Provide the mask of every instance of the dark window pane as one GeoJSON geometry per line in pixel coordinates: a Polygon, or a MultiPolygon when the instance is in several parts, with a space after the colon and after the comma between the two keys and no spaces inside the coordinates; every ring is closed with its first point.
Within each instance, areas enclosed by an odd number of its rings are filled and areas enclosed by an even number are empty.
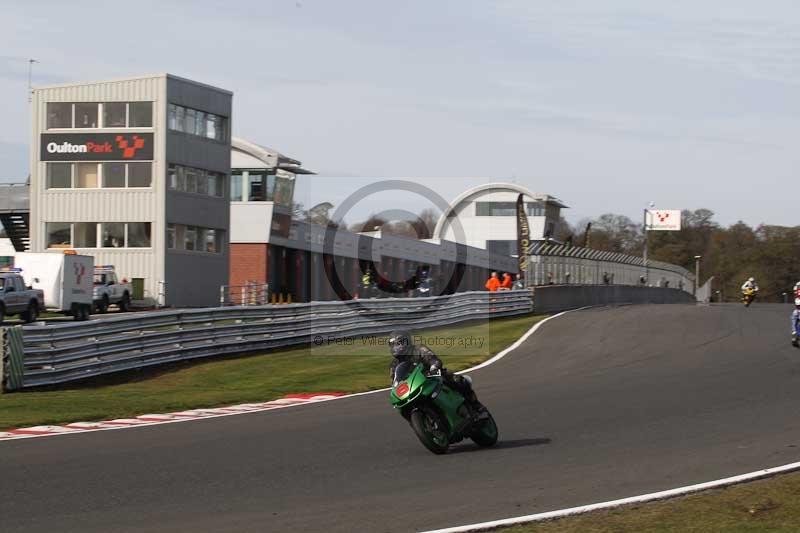
{"type": "Polygon", "coordinates": [[[153,122],[152,117],[152,102],[132,102],[129,104],[130,122],[129,127],[152,127],[153,122]]]}
{"type": "Polygon", "coordinates": [[[74,246],[80,248],[93,248],[97,246],[97,223],[74,223],[74,246]]]}
{"type": "Polygon", "coordinates": [[[47,163],[47,188],[72,188],[71,179],[71,163],[47,163]]]}
{"type": "Polygon", "coordinates": [[[184,231],[184,250],[196,250],[197,232],[197,228],[192,226],[187,226],[184,231]]]}
{"type": "Polygon", "coordinates": [[[237,173],[231,175],[231,180],[230,201],[242,201],[243,198],[242,193],[243,193],[242,180],[243,176],[237,173]]]}
{"type": "Polygon", "coordinates": [[[263,174],[249,173],[249,201],[265,201],[266,199],[264,187],[264,178],[263,174]]]}
{"type": "Polygon", "coordinates": [[[119,248],[124,247],[124,241],[125,223],[102,223],[102,247],[119,248]]]}
{"type": "Polygon", "coordinates": [[[75,128],[98,128],[98,103],[75,103],[75,128]]]}
{"type": "Polygon", "coordinates": [[[128,163],[128,187],[150,187],[152,180],[152,163],[148,162],[128,163]]]}
{"type": "Polygon", "coordinates": [[[125,187],[125,163],[119,163],[116,162],[112,163],[103,163],[103,187],[110,188],[120,188],[125,187]]]}
{"type": "Polygon", "coordinates": [[[46,223],[47,243],[48,248],[68,248],[71,246],[70,223],[52,222],[46,223]]]}
{"type": "Polygon", "coordinates": [[[170,249],[175,249],[177,241],[176,226],[173,224],[167,224],[167,247],[170,249]]]}
{"type": "Polygon", "coordinates": [[[148,222],[136,222],[134,223],[128,223],[128,247],[151,247],[151,224],[148,222]]]}
{"type": "Polygon", "coordinates": [[[197,193],[205,195],[209,194],[208,193],[208,186],[207,173],[204,171],[197,171],[197,193]]]}
{"type": "Polygon", "coordinates": [[[72,128],[72,103],[59,103],[51,102],[47,104],[47,128],[72,128]]]}
{"type": "Polygon", "coordinates": [[[103,104],[103,126],[107,128],[112,127],[126,127],[126,104],[121,102],[108,102],[103,104]]]}
{"type": "Polygon", "coordinates": [[[195,133],[197,113],[194,109],[185,108],[184,131],[187,133],[193,134],[195,133]]]}

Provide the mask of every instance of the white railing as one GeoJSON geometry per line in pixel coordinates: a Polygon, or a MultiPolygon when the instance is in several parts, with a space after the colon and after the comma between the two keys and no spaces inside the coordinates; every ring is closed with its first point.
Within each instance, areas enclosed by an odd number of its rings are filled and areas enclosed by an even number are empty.
{"type": "Polygon", "coordinates": [[[472,320],[530,313],[533,309],[530,290],[493,293],[469,292],[437,297],[339,301],[281,305],[224,307],[208,309],[152,312],[74,323],[6,328],[3,357],[6,364],[6,390],[61,383],[110,373],[185,360],[229,354],[241,354],[291,346],[314,344],[318,341],[387,333],[398,326],[413,329],[447,325],[472,320]]]}
{"type": "Polygon", "coordinates": [[[642,257],[551,243],[537,242],[530,248],[528,284],[534,286],[553,284],[606,285],[634,285],[680,289],[690,293],[693,289],[694,276],[687,270],[679,266],[653,260],[644,261],[642,257]]]}

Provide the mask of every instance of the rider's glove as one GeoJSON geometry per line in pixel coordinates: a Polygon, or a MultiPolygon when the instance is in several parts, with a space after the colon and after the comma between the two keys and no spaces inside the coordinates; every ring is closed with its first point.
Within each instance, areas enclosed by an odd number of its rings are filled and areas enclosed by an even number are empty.
{"type": "Polygon", "coordinates": [[[430,373],[434,373],[438,371],[439,370],[439,366],[436,364],[432,364],[429,369],[430,373]]]}

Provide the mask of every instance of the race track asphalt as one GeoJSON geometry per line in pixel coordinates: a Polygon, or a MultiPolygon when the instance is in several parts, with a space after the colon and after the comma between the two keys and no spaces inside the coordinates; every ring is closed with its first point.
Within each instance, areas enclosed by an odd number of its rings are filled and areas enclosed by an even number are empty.
{"type": "Polygon", "coordinates": [[[517,350],[495,364],[473,374],[478,394],[497,417],[502,442],[494,449],[482,450],[464,442],[444,457],[426,452],[383,393],[267,412],[177,424],[46,438],[0,442],[0,532],[236,531],[405,532],[497,519],[614,499],[706,481],[800,460],[800,351],[789,346],[789,307],[776,305],[734,306],[663,305],[622,307],[579,311],[550,321],[517,350]]]}

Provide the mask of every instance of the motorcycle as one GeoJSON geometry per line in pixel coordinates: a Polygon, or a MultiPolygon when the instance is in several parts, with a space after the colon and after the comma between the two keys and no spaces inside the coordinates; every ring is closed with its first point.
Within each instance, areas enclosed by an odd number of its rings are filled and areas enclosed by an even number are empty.
{"type": "Polygon", "coordinates": [[[410,424],[421,443],[430,451],[436,454],[445,454],[451,445],[468,437],[481,447],[491,447],[498,441],[498,428],[492,416],[487,410],[478,411],[470,405],[460,393],[444,384],[441,372],[427,373],[423,365],[406,361],[396,367],[390,397],[391,403],[410,424]]]}
{"type": "Polygon", "coordinates": [[[418,285],[414,292],[416,297],[428,297],[432,295],[432,282],[428,279],[424,279],[418,285]]]}
{"type": "Polygon", "coordinates": [[[757,290],[753,288],[747,288],[742,291],[742,302],[747,308],[751,305],[755,298],[757,290]]]}

